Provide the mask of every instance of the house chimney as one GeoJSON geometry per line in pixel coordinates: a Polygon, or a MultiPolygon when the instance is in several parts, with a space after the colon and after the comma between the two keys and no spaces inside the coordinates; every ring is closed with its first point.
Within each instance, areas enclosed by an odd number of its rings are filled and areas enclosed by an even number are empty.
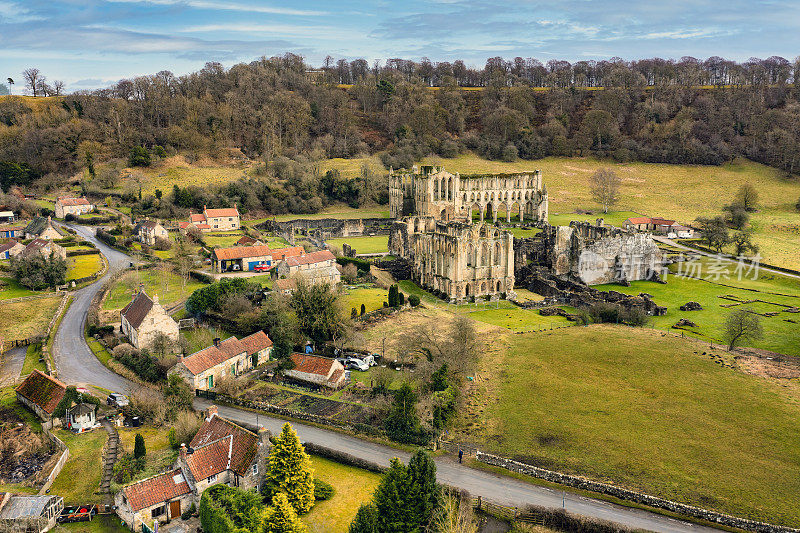
{"type": "Polygon", "coordinates": [[[262,448],[261,453],[266,454],[269,449],[271,445],[270,438],[272,433],[267,429],[259,425],[258,432],[258,446],[262,448]]]}
{"type": "Polygon", "coordinates": [[[222,340],[218,337],[217,337],[213,339],[213,343],[215,347],[218,347],[220,344],[220,340],[222,340]]]}
{"type": "Polygon", "coordinates": [[[153,304],[158,305],[159,303],[159,298],[157,294],[154,294],[153,299],[152,297],[153,304]]]}
{"type": "Polygon", "coordinates": [[[185,458],[185,457],[187,453],[187,447],[185,443],[181,443],[180,448],[179,454],[181,458],[185,458]]]}
{"type": "Polygon", "coordinates": [[[214,416],[218,416],[218,409],[216,405],[210,405],[206,411],[207,414],[206,421],[210,421],[214,416]]]}

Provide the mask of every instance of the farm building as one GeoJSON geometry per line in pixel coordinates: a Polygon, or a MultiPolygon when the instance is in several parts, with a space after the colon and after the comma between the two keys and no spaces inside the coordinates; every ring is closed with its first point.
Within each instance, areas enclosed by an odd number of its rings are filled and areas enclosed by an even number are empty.
{"type": "Polygon", "coordinates": [[[17,400],[36,413],[42,421],[48,421],[52,419],[53,413],[63,398],[66,391],[66,385],[57,379],[52,377],[35,368],[28,377],[15,389],[17,400]]]}
{"type": "Polygon", "coordinates": [[[194,389],[206,390],[213,389],[225,376],[238,376],[269,360],[273,343],[262,330],[249,336],[239,339],[232,337],[221,341],[217,338],[213,345],[185,357],[181,357],[170,373],[177,373],[194,389]]]}
{"type": "Polygon", "coordinates": [[[27,245],[21,252],[22,257],[28,257],[37,254],[47,257],[54,255],[63,259],[66,260],[66,250],[59,245],[51,241],[40,238],[36,238],[27,245]]]}
{"type": "Polygon", "coordinates": [[[132,301],[121,310],[121,330],[129,339],[131,344],[138,349],[150,348],[159,333],[166,335],[172,342],[177,342],[179,337],[179,326],[166,312],[159,302],[157,294],[151,299],[142,288],[134,297],[132,301]]]}
{"type": "Polygon", "coordinates": [[[154,519],[170,520],[179,516],[193,504],[198,505],[203,491],[213,485],[222,483],[248,490],[260,490],[266,468],[266,462],[270,448],[269,432],[263,428],[256,434],[218,415],[216,406],[211,406],[207,411],[208,416],[188,447],[183,443],[174,467],[167,472],[126,486],[115,497],[118,515],[132,530],[137,531],[143,523],[151,523],[154,519]]]}
{"type": "Polygon", "coordinates": [[[304,250],[301,246],[272,249],[266,245],[253,245],[251,246],[237,246],[226,248],[217,248],[213,250],[212,258],[213,270],[220,273],[234,271],[251,271],[260,265],[270,268],[278,261],[304,254],[304,250]]]}
{"type": "Polygon", "coordinates": [[[25,238],[28,239],[32,239],[39,238],[49,240],[60,239],[68,235],[65,231],[54,225],[53,225],[51,217],[36,217],[24,228],[25,238]]]}
{"type": "Polygon", "coordinates": [[[334,359],[308,354],[293,353],[290,358],[294,364],[294,369],[284,371],[284,375],[293,379],[314,385],[318,385],[333,389],[336,389],[344,385],[345,379],[345,368],[340,362],[334,359]]]}
{"type": "Polygon", "coordinates": [[[13,211],[10,211],[6,210],[4,211],[0,211],[0,223],[10,223],[15,222],[16,219],[14,214],[13,211]]]}
{"type": "Polygon", "coordinates": [[[134,232],[137,234],[140,243],[150,246],[155,244],[157,238],[163,239],[167,240],[169,238],[167,230],[157,221],[146,220],[136,225],[134,232]]]}
{"type": "Polygon", "coordinates": [[[21,239],[25,237],[25,226],[6,226],[4,227],[0,227],[0,239],[17,238],[21,239]]]}
{"type": "Polygon", "coordinates": [[[190,214],[190,218],[189,222],[194,225],[203,232],[212,231],[221,231],[238,230],[240,227],[240,215],[235,204],[233,208],[209,209],[205,206],[202,214],[190,214]]]}
{"type": "Polygon", "coordinates": [[[243,235],[235,244],[235,246],[247,246],[262,245],[264,243],[247,235],[243,235]]]}
{"type": "Polygon", "coordinates": [[[174,469],[126,486],[115,496],[116,511],[119,517],[134,531],[138,531],[143,523],[151,523],[156,519],[173,519],[179,517],[181,513],[188,509],[195,500],[193,492],[180,468],[174,469]]]}
{"type": "Polygon", "coordinates": [[[56,218],[64,219],[68,215],[78,216],[90,212],[94,210],[94,205],[85,198],[59,197],[55,204],[55,214],[56,218]]]}
{"type": "Polygon", "coordinates": [[[287,278],[283,279],[279,279],[275,280],[273,287],[273,291],[277,293],[282,294],[288,295],[292,294],[297,287],[297,280],[294,278],[287,278]]]}
{"type": "Polygon", "coordinates": [[[10,239],[10,240],[0,245],[0,259],[10,259],[11,257],[15,257],[22,253],[25,247],[14,239],[10,239]]]}
{"type": "Polygon", "coordinates": [[[55,527],[57,518],[61,513],[64,506],[62,497],[49,495],[32,496],[14,495],[10,493],[0,493],[0,533],[43,533],[55,527]]]}
{"type": "Polygon", "coordinates": [[[278,262],[275,271],[276,277],[281,278],[300,277],[312,284],[326,282],[334,285],[340,282],[341,276],[339,269],[336,266],[335,256],[329,250],[323,250],[299,256],[289,257],[282,261],[278,262]]]}

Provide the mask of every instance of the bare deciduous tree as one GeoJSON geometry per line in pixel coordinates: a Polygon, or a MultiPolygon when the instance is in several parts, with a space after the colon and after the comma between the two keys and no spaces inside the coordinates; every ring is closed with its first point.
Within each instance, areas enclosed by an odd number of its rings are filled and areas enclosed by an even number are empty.
{"type": "Polygon", "coordinates": [[[604,213],[608,213],[609,208],[619,201],[619,190],[621,180],[613,170],[606,168],[600,168],[591,176],[591,190],[593,198],[602,205],[604,213]]]}
{"type": "Polygon", "coordinates": [[[38,96],[41,84],[41,79],[43,78],[39,69],[35,68],[27,68],[23,73],[23,78],[25,82],[26,89],[30,91],[34,97],[38,96]]]}
{"type": "Polygon", "coordinates": [[[724,338],[728,344],[728,349],[732,350],[739,342],[747,340],[760,340],[763,336],[763,331],[761,323],[760,316],[749,309],[744,308],[734,310],[726,317],[723,328],[723,334],[724,338]]]}

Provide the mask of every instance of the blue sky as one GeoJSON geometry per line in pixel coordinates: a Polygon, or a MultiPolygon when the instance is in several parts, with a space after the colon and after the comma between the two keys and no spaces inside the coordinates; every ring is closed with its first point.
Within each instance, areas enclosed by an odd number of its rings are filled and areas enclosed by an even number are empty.
{"type": "Polygon", "coordinates": [[[68,91],[106,86],[121,78],[170,70],[177,74],[192,72],[211,59],[227,65],[290,51],[304,55],[312,64],[320,64],[325,56],[374,59],[397,57],[416,59],[426,56],[434,61],[463,59],[469,64],[482,67],[487,57],[536,57],[544,62],[553,58],[575,61],[586,59],[699,56],[718,55],[735,60],[780,55],[790,60],[800,53],[800,0],[650,0],[432,1],[210,0],[0,0],[0,81],[10,76],[21,83],[21,71],[33,65],[51,80],[65,80],[68,91]]]}

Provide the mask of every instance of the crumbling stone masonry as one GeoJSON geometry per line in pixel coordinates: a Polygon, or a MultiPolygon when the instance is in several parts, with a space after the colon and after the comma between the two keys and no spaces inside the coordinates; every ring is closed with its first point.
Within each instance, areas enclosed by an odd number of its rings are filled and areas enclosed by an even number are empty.
{"type": "Polygon", "coordinates": [[[513,215],[519,215],[520,223],[524,220],[546,222],[548,218],[548,195],[539,170],[529,173],[466,175],[448,173],[441,167],[427,165],[420,168],[414,166],[411,171],[403,169],[391,172],[389,179],[389,200],[391,217],[396,218],[413,215],[434,217],[445,222],[458,219],[472,220],[472,213],[479,213],[481,221],[490,219],[496,223],[499,207],[505,207],[507,223],[513,215]]]}
{"type": "Polygon", "coordinates": [[[475,297],[486,297],[495,298],[504,293],[513,299],[514,277],[514,251],[513,236],[508,232],[485,223],[473,223],[453,221],[444,222],[428,216],[411,216],[395,222],[390,230],[389,245],[390,253],[406,260],[410,266],[412,279],[422,286],[445,294],[455,303],[475,297]]]}

